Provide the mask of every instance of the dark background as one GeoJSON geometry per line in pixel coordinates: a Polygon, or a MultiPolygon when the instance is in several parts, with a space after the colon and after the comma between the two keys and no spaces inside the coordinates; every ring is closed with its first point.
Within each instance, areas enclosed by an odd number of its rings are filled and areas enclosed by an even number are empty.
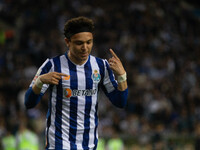
{"type": "Polygon", "coordinates": [[[138,146],[174,148],[179,147],[189,147],[194,149],[196,140],[199,138],[200,104],[200,26],[200,10],[199,2],[194,0],[147,0],[131,0],[110,2],[106,0],[96,1],[67,0],[63,1],[59,0],[55,1],[41,0],[2,0],[0,3],[0,138],[4,138],[8,131],[15,136],[18,133],[20,124],[26,118],[28,122],[28,127],[32,129],[40,138],[43,147],[44,139],[45,117],[48,105],[48,92],[43,98],[39,105],[35,109],[27,110],[23,106],[24,94],[35,74],[39,66],[48,58],[64,53],[67,49],[64,43],[63,28],[65,22],[72,17],[83,16],[87,16],[94,20],[95,24],[95,41],[92,54],[105,59],[109,58],[108,50],[112,47],[122,61],[127,72],[128,76],[129,95],[127,107],[123,110],[116,109],[103,95],[99,102],[99,136],[107,140],[111,138],[116,131],[127,147],[134,147],[134,142],[138,146]]]}

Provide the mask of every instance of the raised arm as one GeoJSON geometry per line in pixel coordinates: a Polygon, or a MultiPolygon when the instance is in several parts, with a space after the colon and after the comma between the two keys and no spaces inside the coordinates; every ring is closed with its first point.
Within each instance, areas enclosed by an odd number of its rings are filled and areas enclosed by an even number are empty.
{"type": "Polygon", "coordinates": [[[126,106],[128,94],[128,90],[127,81],[126,72],[120,60],[111,48],[110,50],[110,54],[111,52],[112,56],[109,60],[105,62],[105,75],[102,83],[103,83],[102,89],[108,97],[111,102],[116,106],[120,108],[124,108],[126,106]],[[113,71],[115,73],[113,75],[113,71]],[[114,75],[115,74],[115,77],[114,79],[114,75]],[[117,79],[117,83],[116,81],[117,79]]]}
{"type": "Polygon", "coordinates": [[[110,67],[113,71],[117,77],[118,85],[118,90],[122,91],[126,90],[128,86],[127,85],[126,71],[125,70],[120,60],[117,55],[116,55],[112,49],[110,49],[110,54],[111,52],[112,57],[108,60],[110,67]]]}

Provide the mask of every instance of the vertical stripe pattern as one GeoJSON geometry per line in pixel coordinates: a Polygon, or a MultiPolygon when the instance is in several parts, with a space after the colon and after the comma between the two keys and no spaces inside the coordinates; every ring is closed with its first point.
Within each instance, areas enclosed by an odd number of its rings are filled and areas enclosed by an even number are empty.
{"type": "MultiPolygon", "coordinates": [[[[95,108],[95,125],[94,136],[95,134],[94,142],[94,146],[95,144],[94,150],[96,150],[98,141],[98,133],[97,129],[98,123],[98,111],[97,113],[98,109],[98,103],[97,101],[95,108]]],[[[96,58],[96,63],[97,61],[98,68],[101,68],[100,71],[101,78],[104,79],[105,73],[104,67],[105,69],[104,63],[102,59],[96,58]]],[[[99,84],[103,84],[103,80],[102,82],[99,84]]]]}
{"type": "MultiPolygon", "coordinates": [[[[54,149],[79,150],[87,150],[96,149],[97,144],[98,140],[98,133],[97,129],[98,123],[98,97],[98,92],[99,86],[103,86],[107,93],[115,89],[116,83],[112,72],[109,67],[108,63],[104,60],[93,56],[89,56],[88,60],[85,64],[81,65],[76,65],[70,61],[66,53],[65,55],[61,55],[51,59],[47,59],[41,66],[38,71],[37,75],[44,74],[50,72],[61,72],[68,75],[68,79],[63,76],[58,85],[50,85],[49,105],[47,116],[47,124],[46,133],[47,141],[46,150],[54,149]]],[[[48,84],[44,84],[41,92],[44,93],[49,86],[48,84]]],[[[33,80],[30,86],[34,85],[34,80],[33,80]]]]}
{"type": "MultiPolygon", "coordinates": [[[[90,115],[92,100],[92,96],[85,96],[86,103],[85,106],[84,124],[84,131],[83,138],[83,142],[82,144],[85,149],[88,149],[89,138],[90,124],[90,115]]],[[[84,67],[85,71],[86,85],[86,89],[93,89],[93,82],[91,78],[92,74],[91,64],[89,60],[85,65],[84,67]]]]}
{"type": "MultiPolygon", "coordinates": [[[[55,149],[62,149],[62,128],[61,130],[62,122],[62,99],[63,95],[62,86],[62,80],[59,80],[59,84],[57,85],[56,100],[56,108],[55,125],[56,130],[55,133],[55,149]]],[[[61,72],[61,66],[59,57],[55,57],[53,60],[54,64],[54,70],[57,72],[61,72]]]]}
{"type": "MultiPolygon", "coordinates": [[[[78,99],[78,103],[77,118],[77,134],[76,139],[77,149],[82,149],[83,136],[84,130],[83,131],[84,125],[84,121],[85,107],[85,103],[86,105],[85,97],[83,100],[83,96],[80,95],[80,92],[78,92],[77,94],[78,99]]],[[[79,90],[86,89],[86,79],[84,75],[82,74],[85,74],[85,71],[83,66],[79,66],[78,64],[77,69],[78,84],[78,88],[79,90]]]]}
{"type": "MultiPolygon", "coordinates": [[[[77,148],[76,143],[75,145],[76,141],[77,124],[77,112],[78,98],[76,97],[71,97],[70,100],[70,118],[69,122],[70,120],[69,134],[69,138],[71,150],[76,150],[77,148]]],[[[70,79],[70,89],[78,90],[76,89],[78,89],[77,76],[77,72],[76,67],[72,62],[68,61],[69,63],[70,79]]]]}
{"type": "MultiPolygon", "coordinates": [[[[67,96],[63,95],[63,101],[62,105],[63,103],[62,115],[63,113],[62,118],[62,131],[63,135],[62,133],[63,139],[63,149],[69,150],[70,148],[69,139],[68,141],[69,137],[69,130],[70,122],[69,120],[70,116],[69,118],[70,110],[70,98],[66,98],[66,97],[67,96]]],[[[66,74],[68,75],[70,74],[69,71],[69,66],[67,61],[66,63],[66,59],[65,55],[63,55],[60,57],[61,63],[61,71],[66,74]]],[[[63,91],[64,93],[66,92],[65,88],[66,89],[70,88],[70,81],[69,79],[67,80],[63,80],[63,91]]],[[[64,75],[63,78],[65,78],[64,75]]]]}

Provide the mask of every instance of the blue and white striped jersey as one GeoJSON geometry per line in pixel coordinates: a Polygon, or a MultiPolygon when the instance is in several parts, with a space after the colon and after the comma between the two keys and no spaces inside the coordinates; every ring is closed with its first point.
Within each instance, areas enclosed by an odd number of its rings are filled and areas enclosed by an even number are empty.
{"type": "MultiPolygon", "coordinates": [[[[86,63],[82,65],[77,65],[70,61],[66,52],[65,54],[46,60],[39,69],[35,77],[50,72],[59,72],[67,74],[69,76],[64,77],[60,80],[58,85],[50,85],[44,84],[42,88],[41,93],[45,93],[48,87],[50,92],[49,107],[47,117],[47,127],[46,129],[47,145],[46,149],[56,149],[63,150],[61,149],[72,150],[85,150],[96,149],[98,138],[97,126],[98,124],[98,118],[97,114],[98,104],[97,100],[99,87],[102,87],[107,95],[117,89],[117,83],[107,61],[90,55],[86,63]]],[[[30,86],[31,88],[35,81],[33,80],[30,86]]]]}

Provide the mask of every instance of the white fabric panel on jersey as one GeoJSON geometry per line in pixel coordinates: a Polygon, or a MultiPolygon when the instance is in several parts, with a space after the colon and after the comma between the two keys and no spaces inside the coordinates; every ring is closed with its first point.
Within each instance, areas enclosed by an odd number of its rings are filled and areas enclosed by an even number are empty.
{"type": "MultiPolygon", "coordinates": [[[[69,76],[67,77],[63,76],[61,82],[60,80],[59,85],[50,85],[44,84],[41,92],[44,94],[48,87],[50,87],[49,112],[49,118],[47,118],[50,122],[46,129],[47,139],[48,144],[47,149],[57,149],[62,147],[62,149],[75,149],[79,150],[84,149],[90,149],[94,148],[97,141],[98,136],[97,127],[98,122],[97,109],[97,99],[98,87],[101,80],[106,89],[108,93],[112,92],[115,88],[113,84],[114,82],[114,76],[111,71],[108,67],[108,62],[102,59],[98,59],[95,57],[90,55],[87,62],[82,65],[76,65],[71,62],[66,54],[64,55],[58,56],[51,59],[47,59],[42,65],[35,76],[39,76],[46,66],[48,71],[44,73],[56,71],[61,72],[69,76]],[[104,73],[102,78],[100,73],[104,73]]],[[[34,80],[33,80],[30,86],[34,85],[34,80]]]]}
{"type": "MultiPolygon", "coordinates": [[[[114,91],[115,88],[114,87],[110,79],[110,76],[107,69],[106,62],[108,64],[107,60],[104,61],[105,70],[105,74],[103,84],[104,84],[107,91],[109,93],[113,91],[114,91]]],[[[114,79],[114,74],[113,77],[114,79]]]]}

